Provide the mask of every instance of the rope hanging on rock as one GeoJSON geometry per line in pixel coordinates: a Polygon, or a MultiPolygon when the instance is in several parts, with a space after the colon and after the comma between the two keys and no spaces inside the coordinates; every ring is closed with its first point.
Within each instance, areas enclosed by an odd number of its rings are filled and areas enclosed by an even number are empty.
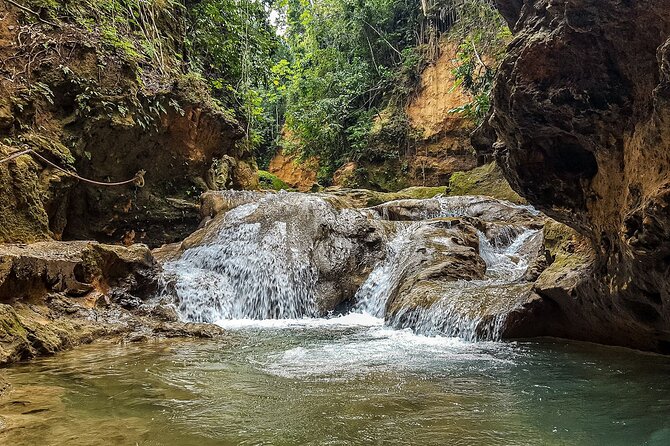
{"type": "Polygon", "coordinates": [[[82,177],[70,170],[65,169],[52,162],[32,149],[27,149],[22,151],[16,152],[1,160],[0,159],[0,164],[8,162],[23,155],[32,154],[54,168],[70,176],[90,184],[100,186],[120,186],[129,184],[133,184],[138,187],[143,187],[145,183],[144,176],[147,172],[145,170],[141,170],[136,173],[134,177],[128,180],[119,182],[100,182],[82,177]]]}

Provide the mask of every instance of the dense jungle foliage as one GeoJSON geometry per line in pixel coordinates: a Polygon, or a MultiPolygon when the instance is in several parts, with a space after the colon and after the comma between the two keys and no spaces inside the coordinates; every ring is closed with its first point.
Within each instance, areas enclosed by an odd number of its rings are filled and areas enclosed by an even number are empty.
{"type": "Polygon", "coordinates": [[[455,72],[461,87],[472,93],[472,102],[453,112],[466,114],[476,120],[482,119],[489,108],[488,98],[497,63],[502,54],[509,31],[489,0],[436,0],[419,2],[411,0],[204,0],[191,5],[189,41],[191,63],[209,79],[217,97],[240,112],[247,125],[247,142],[254,146],[261,165],[266,164],[280,146],[303,157],[318,156],[321,164],[320,180],[327,182],[335,169],[350,160],[398,157],[399,150],[377,150],[371,131],[374,120],[384,111],[393,116],[385,133],[399,147],[413,137],[403,107],[416,89],[422,69],[439,55],[439,40],[447,35],[459,45],[459,66],[455,72]]]}
{"type": "Polygon", "coordinates": [[[400,147],[411,144],[413,135],[403,108],[415,91],[423,68],[439,57],[440,39],[449,38],[459,46],[456,88],[462,88],[471,93],[472,102],[452,111],[481,120],[489,109],[489,95],[497,65],[510,33],[490,0],[263,0],[29,0],[27,5],[47,17],[68,15],[84,26],[98,29],[102,39],[131,60],[150,65],[168,77],[174,74],[203,77],[223,109],[235,114],[246,127],[245,141],[255,152],[262,167],[280,147],[304,157],[317,156],[320,161],[319,179],[326,184],[336,169],[347,161],[392,159],[400,155],[400,147]],[[375,119],[386,116],[384,132],[371,132],[375,119]],[[169,51],[182,62],[180,67],[168,66],[165,55],[169,51]],[[174,35],[185,35],[185,41],[175,41],[174,35]]]}

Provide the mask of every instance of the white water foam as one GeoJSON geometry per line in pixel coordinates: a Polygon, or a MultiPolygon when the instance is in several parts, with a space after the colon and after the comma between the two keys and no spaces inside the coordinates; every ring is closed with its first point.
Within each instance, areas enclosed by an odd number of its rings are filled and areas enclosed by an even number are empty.
{"type": "MultiPolygon", "coordinates": [[[[379,328],[384,324],[400,329],[411,327],[416,335],[461,337],[466,340],[496,340],[500,338],[507,313],[515,307],[527,284],[517,284],[528,268],[529,246],[542,232],[513,226],[498,228],[496,236],[489,240],[483,233],[479,234],[480,254],[487,266],[486,279],[480,280],[441,283],[442,298],[426,308],[401,309],[391,319],[386,313],[387,302],[405,275],[412,252],[412,236],[425,222],[395,223],[401,227],[396,236],[387,246],[385,259],[376,266],[355,295],[356,303],[352,312],[344,316],[329,318],[316,318],[315,288],[318,277],[310,256],[313,242],[300,225],[287,221],[281,215],[282,206],[289,202],[289,194],[275,194],[235,208],[227,213],[213,240],[185,252],[179,260],[165,265],[166,279],[170,281],[177,296],[176,303],[181,317],[189,321],[215,323],[229,329],[337,328],[351,326],[379,328]],[[273,209],[261,223],[248,221],[248,217],[261,208],[273,209]]],[[[479,201],[440,198],[440,217],[476,214],[479,201]]],[[[318,204],[308,204],[307,212],[323,212],[318,204]]],[[[431,240],[440,245],[439,236],[431,240]]]]}
{"type": "Polygon", "coordinates": [[[301,329],[305,328],[310,329],[326,328],[363,327],[384,326],[384,320],[367,314],[357,313],[347,313],[349,314],[325,318],[314,318],[280,319],[220,319],[214,323],[224,328],[233,330],[238,329],[287,329],[294,328],[301,329]]]}
{"type": "MultiPolygon", "coordinates": [[[[343,335],[326,343],[311,343],[285,350],[265,359],[262,369],[267,373],[289,379],[304,379],[308,378],[331,381],[344,381],[371,374],[401,372],[419,372],[434,368],[436,364],[450,364],[450,366],[465,362],[489,362],[503,365],[512,363],[495,356],[489,352],[487,343],[479,343],[475,350],[471,343],[458,338],[438,336],[424,336],[407,329],[399,330],[381,326],[375,326],[365,330],[343,335]]],[[[490,348],[494,350],[498,347],[491,344],[490,348]]]]}
{"type": "Polygon", "coordinates": [[[183,318],[190,321],[211,323],[224,319],[296,319],[304,317],[314,317],[317,313],[314,295],[317,273],[310,260],[308,250],[296,246],[295,237],[283,220],[259,223],[247,223],[245,219],[268,200],[281,200],[279,193],[256,203],[243,205],[228,212],[220,227],[215,239],[206,244],[188,250],[176,261],[164,265],[166,282],[171,282],[177,297],[177,308],[183,318]]]}
{"type": "MultiPolygon", "coordinates": [[[[487,266],[486,278],[482,280],[460,281],[444,284],[441,290],[443,297],[426,308],[402,308],[386,323],[400,329],[411,327],[416,333],[428,335],[443,335],[471,340],[500,340],[508,312],[516,307],[518,300],[528,288],[528,284],[515,284],[528,270],[527,252],[523,252],[525,248],[541,235],[540,231],[527,229],[515,237],[512,229],[503,231],[491,241],[480,231],[480,254],[487,266]],[[500,299],[505,294],[510,295],[509,299],[500,299]]],[[[358,291],[355,311],[384,318],[388,301],[403,272],[407,265],[405,252],[409,246],[411,232],[417,229],[416,223],[403,231],[390,244],[388,257],[376,267],[358,291]]]]}
{"type": "Polygon", "coordinates": [[[354,298],[355,304],[354,311],[380,318],[385,316],[386,304],[393,290],[397,287],[399,282],[404,275],[403,270],[407,268],[408,264],[402,260],[409,254],[405,250],[409,249],[410,236],[421,226],[421,222],[410,225],[399,232],[396,236],[387,246],[385,259],[376,266],[357,292],[354,298]]]}

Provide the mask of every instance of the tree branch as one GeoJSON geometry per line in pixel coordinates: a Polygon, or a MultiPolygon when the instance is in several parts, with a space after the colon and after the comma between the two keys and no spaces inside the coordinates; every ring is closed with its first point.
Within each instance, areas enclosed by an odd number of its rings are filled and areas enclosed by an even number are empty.
{"type": "Polygon", "coordinates": [[[18,3],[13,0],[4,0],[11,4],[17,7],[25,12],[29,13],[35,16],[40,21],[44,23],[55,27],[60,28],[60,25],[57,24],[53,22],[48,21],[42,18],[39,13],[30,9],[29,8],[18,3]]]}

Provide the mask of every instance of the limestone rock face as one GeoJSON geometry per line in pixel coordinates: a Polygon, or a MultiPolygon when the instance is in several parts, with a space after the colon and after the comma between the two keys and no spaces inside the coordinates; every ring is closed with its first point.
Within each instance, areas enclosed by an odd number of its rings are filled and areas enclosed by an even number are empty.
{"type": "Polygon", "coordinates": [[[552,319],[564,322],[548,326],[545,333],[670,353],[670,147],[670,0],[649,0],[630,2],[607,0],[536,0],[521,2],[514,0],[497,0],[497,5],[516,33],[499,73],[494,91],[492,116],[473,140],[480,153],[492,153],[515,191],[548,215],[574,228],[589,239],[595,251],[596,264],[561,293],[554,287],[538,286],[538,293],[552,305],[552,319]]]}
{"type": "Polygon", "coordinates": [[[94,242],[41,242],[28,245],[0,245],[0,301],[5,302],[40,299],[50,293],[62,293],[69,296],[80,297],[93,292],[97,297],[111,288],[123,288],[123,292],[138,298],[146,297],[156,289],[155,277],[157,265],[149,249],[141,244],[128,247],[105,245],[94,242]]]}
{"type": "Polygon", "coordinates": [[[143,181],[112,187],[89,184],[61,172],[31,153],[0,165],[0,243],[28,243],[47,240],[97,240],[109,243],[160,245],[181,240],[197,228],[199,221],[197,197],[206,190],[230,188],[254,188],[258,183],[255,163],[251,151],[235,145],[243,135],[242,125],[213,100],[204,81],[196,76],[183,74],[183,9],[172,3],[162,3],[158,27],[164,51],[165,66],[136,61],[125,52],[113,50],[98,32],[81,25],[88,20],[63,17],[63,26],[53,27],[39,21],[18,6],[3,1],[0,5],[0,59],[3,63],[0,85],[0,160],[29,148],[64,169],[98,182],[120,182],[131,179],[144,169],[143,181]],[[36,47],[44,50],[37,58],[33,52],[36,47]],[[22,38],[27,33],[31,35],[30,45],[22,38]]]}
{"type": "Polygon", "coordinates": [[[278,177],[292,187],[300,191],[310,191],[317,183],[317,173],[319,169],[319,162],[318,158],[312,157],[302,161],[296,156],[279,151],[272,159],[267,170],[278,177]]]}
{"type": "Polygon", "coordinates": [[[121,305],[133,305],[156,289],[155,274],[156,264],[148,248],[138,245],[129,248],[103,245],[93,242],[44,242],[28,245],[0,245],[0,364],[39,354],[52,353],[66,346],[88,341],[113,331],[110,325],[102,320],[96,323],[84,317],[74,317],[80,311],[93,311],[99,304],[111,305],[110,297],[121,305]]]}
{"type": "Polygon", "coordinates": [[[171,308],[149,300],[157,292],[159,267],[149,249],[142,244],[129,247],[105,245],[94,242],[52,242],[23,245],[0,245],[0,365],[19,360],[52,353],[76,345],[90,342],[98,338],[122,335],[132,341],[160,337],[190,336],[211,337],[220,335],[221,330],[214,327],[182,323],[170,315],[171,308]]]}

